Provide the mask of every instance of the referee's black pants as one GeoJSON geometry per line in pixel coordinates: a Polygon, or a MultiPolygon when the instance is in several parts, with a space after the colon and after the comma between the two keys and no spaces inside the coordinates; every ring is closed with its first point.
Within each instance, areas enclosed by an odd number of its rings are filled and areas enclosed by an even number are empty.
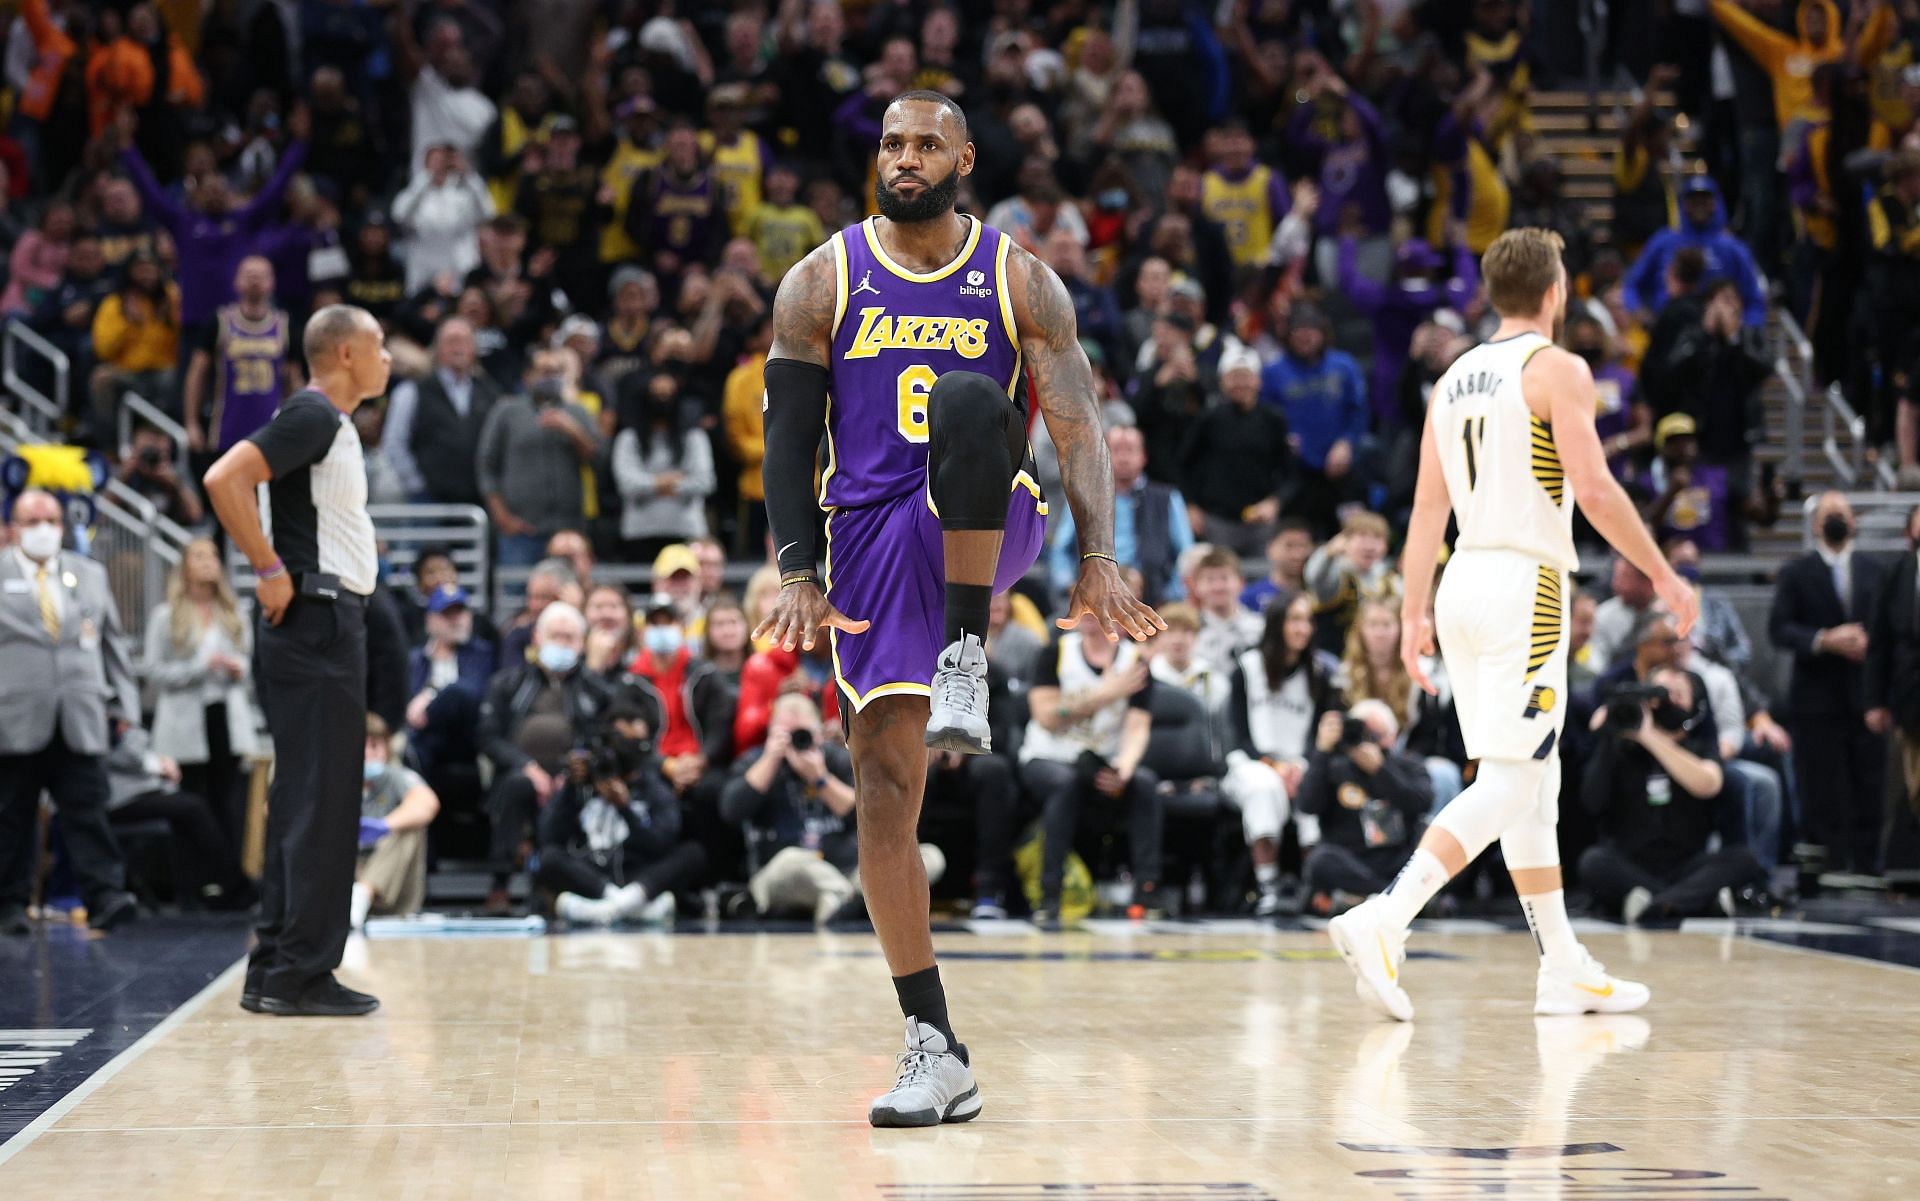
{"type": "Polygon", "coordinates": [[[327,976],[340,962],[350,927],[350,896],[355,873],[366,729],[366,642],[364,602],[345,591],[333,602],[296,596],[278,626],[257,623],[254,678],[274,745],[275,767],[270,799],[256,948],[249,961],[249,984],[272,996],[292,999],[327,976]]]}

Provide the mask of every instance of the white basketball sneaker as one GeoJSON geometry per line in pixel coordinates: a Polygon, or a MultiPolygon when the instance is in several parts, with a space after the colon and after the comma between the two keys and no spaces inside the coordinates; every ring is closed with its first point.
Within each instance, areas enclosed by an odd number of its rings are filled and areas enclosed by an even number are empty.
{"type": "Polygon", "coordinates": [[[931,687],[931,706],[925,742],[931,748],[967,754],[983,754],[991,751],[991,734],[988,719],[988,669],[985,649],[979,637],[968,632],[941,653],[931,687]]]}
{"type": "Polygon", "coordinates": [[[899,1058],[899,1074],[892,1089],[871,1103],[869,1121],[873,1127],[923,1127],[971,1120],[978,1115],[983,1104],[969,1066],[950,1050],[945,1038],[931,1026],[909,1016],[905,1025],[906,1049],[899,1058]]]}
{"type": "Polygon", "coordinates": [[[1650,989],[1643,984],[1613,977],[1582,947],[1578,961],[1561,965],[1542,958],[1538,973],[1535,1012],[1539,1015],[1619,1014],[1638,1010],[1650,1001],[1650,989]]]}
{"type": "Polygon", "coordinates": [[[1414,1008],[1400,981],[1400,971],[1405,959],[1405,929],[1396,930],[1379,920],[1376,902],[1367,901],[1330,920],[1326,932],[1356,977],[1356,993],[1361,1000],[1384,1015],[1398,1021],[1412,1021],[1414,1008]]]}

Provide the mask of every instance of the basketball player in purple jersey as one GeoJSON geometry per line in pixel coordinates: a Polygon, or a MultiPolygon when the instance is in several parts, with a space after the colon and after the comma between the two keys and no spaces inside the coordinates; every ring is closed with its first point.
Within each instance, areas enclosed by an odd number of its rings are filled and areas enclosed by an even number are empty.
{"type": "Polygon", "coordinates": [[[931,942],[928,886],[915,840],[930,747],[972,753],[989,750],[985,640],[991,596],[1022,578],[1042,548],[1046,505],[1033,475],[1018,382],[1024,365],[1054,440],[1083,555],[1062,628],[1091,613],[1111,638],[1145,639],[1165,624],[1126,587],[1113,556],[1114,489],[1091,370],[1077,337],[1073,302],[1055,273],[1001,233],[953,210],[959,182],[976,160],[963,112],[938,92],[910,91],[886,110],[877,158],[876,199],[881,215],[840,232],[788,271],[776,297],[766,381],[765,496],[783,582],[779,601],[754,636],[808,649],[827,626],[855,765],[861,885],[906,1018],[906,1050],[895,1086],[869,1108],[874,1126],[926,1126],[975,1118],[982,1106],[965,1047],[954,1036],[931,942]],[[815,528],[821,508],[827,512],[825,573],[816,572],[815,528]],[[824,429],[828,443],[820,494],[814,495],[816,453],[824,429]]]}

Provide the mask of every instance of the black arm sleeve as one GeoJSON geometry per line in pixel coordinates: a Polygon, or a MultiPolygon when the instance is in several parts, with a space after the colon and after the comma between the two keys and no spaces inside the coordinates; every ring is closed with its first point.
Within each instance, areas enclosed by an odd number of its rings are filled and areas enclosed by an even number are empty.
{"type": "Polygon", "coordinates": [[[812,571],[817,567],[816,543],[819,506],[813,488],[818,447],[826,424],[828,371],[823,367],[786,358],[768,361],[763,375],[766,385],[763,480],[769,524],[777,549],[780,572],[812,571]]]}

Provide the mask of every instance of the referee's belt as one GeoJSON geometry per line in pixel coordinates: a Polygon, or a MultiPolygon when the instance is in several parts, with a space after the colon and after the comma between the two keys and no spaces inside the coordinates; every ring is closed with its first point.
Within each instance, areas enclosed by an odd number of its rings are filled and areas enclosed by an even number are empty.
{"type": "Polygon", "coordinates": [[[337,574],[320,572],[298,573],[295,579],[298,596],[305,599],[323,601],[331,603],[345,603],[358,606],[364,603],[365,597],[348,589],[337,574]]]}

